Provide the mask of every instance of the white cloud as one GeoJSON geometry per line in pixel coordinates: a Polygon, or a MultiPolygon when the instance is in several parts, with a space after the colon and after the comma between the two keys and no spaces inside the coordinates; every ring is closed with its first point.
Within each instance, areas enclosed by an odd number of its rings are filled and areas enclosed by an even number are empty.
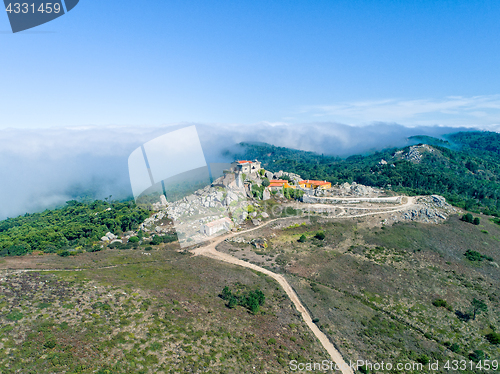
{"type": "Polygon", "coordinates": [[[374,121],[387,122],[396,122],[408,126],[416,126],[420,125],[429,126],[433,125],[478,127],[484,129],[495,129],[500,123],[500,95],[485,95],[471,97],[451,96],[440,100],[424,99],[409,100],[393,99],[339,103],[338,104],[309,106],[302,109],[302,113],[307,113],[322,119],[331,118],[337,121],[358,125],[369,123],[374,121]]]}
{"type": "MultiPolygon", "coordinates": [[[[88,193],[92,196],[101,198],[111,195],[116,199],[132,195],[128,171],[128,156],[139,146],[159,136],[181,127],[193,124],[175,124],[161,127],[129,126],[98,126],[39,129],[10,129],[0,130],[0,174],[2,178],[0,185],[0,218],[41,210],[56,205],[61,204],[79,194],[88,193]]],[[[232,161],[223,157],[222,152],[241,142],[263,142],[285,147],[343,156],[394,146],[404,146],[409,136],[424,134],[437,136],[459,130],[451,127],[407,127],[392,123],[373,123],[364,127],[352,126],[331,122],[297,124],[277,123],[261,123],[249,125],[233,124],[196,124],[207,163],[232,161]]]]}

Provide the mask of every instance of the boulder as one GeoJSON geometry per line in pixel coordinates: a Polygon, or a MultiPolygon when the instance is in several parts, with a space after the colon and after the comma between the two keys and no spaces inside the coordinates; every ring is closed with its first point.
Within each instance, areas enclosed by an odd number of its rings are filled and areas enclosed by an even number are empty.
{"type": "Polygon", "coordinates": [[[117,239],[117,235],[116,237],[113,233],[109,232],[104,235],[110,240],[112,240],[117,239]]]}
{"type": "Polygon", "coordinates": [[[271,194],[268,188],[265,188],[263,192],[263,200],[269,200],[271,198],[271,194]]]}

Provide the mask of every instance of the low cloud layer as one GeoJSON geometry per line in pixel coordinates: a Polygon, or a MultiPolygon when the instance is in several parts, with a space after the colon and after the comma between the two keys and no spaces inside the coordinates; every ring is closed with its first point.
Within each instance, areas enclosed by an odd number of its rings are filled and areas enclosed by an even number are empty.
{"type": "MultiPolygon", "coordinates": [[[[77,196],[87,195],[94,198],[103,198],[113,194],[113,199],[131,196],[127,162],[129,154],[143,143],[188,124],[177,124],[163,127],[122,127],[118,126],[39,129],[12,129],[0,130],[0,171],[3,179],[0,185],[0,219],[54,207],[77,196]]],[[[221,152],[240,142],[264,142],[280,146],[334,155],[347,156],[351,154],[368,152],[388,147],[406,145],[408,136],[423,134],[437,136],[465,129],[449,127],[416,127],[410,128],[395,124],[377,123],[362,127],[350,126],[334,123],[317,123],[296,125],[260,123],[253,125],[236,125],[196,124],[205,154],[207,162],[227,162],[221,152]]]]}
{"type": "Polygon", "coordinates": [[[331,105],[323,105],[309,106],[302,109],[302,113],[306,113],[322,119],[333,117],[340,121],[357,124],[378,121],[396,121],[405,125],[422,126],[433,126],[437,124],[454,127],[459,126],[475,127],[495,131],[500,131],[500,95],[482,95],[470,97],[453,96],[442,99],[421,99],[409,100],[393,99],[339,103],[331,105]]]}

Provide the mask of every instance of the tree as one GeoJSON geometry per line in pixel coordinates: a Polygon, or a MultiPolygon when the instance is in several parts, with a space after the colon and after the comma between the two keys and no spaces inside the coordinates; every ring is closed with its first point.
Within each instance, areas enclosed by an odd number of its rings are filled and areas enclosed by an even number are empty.
{"type": "Polygon", "coordinates": [[[298,240],[298,241],[302,243],[306,242],[307,239],[305,235],[303,233],[298,240]]]}
{"type": "Polygon", "coordinates": [[[487,312],[487,305],[483,302],[485,301],[481,300],[474,298],[472,302],[471,303],[473,310],[473,320],[477,319],[476,318],[476,315],[480,314],[482,312],[487,312]]]}
{"type": "Polygon", "coordinates": [[[463,219],[461,220],[468,223],[472,223],[473,222],[473,218],[472,214],[468,213],[466,214],[464,214],[461,219],[463,219]]]}
{"type": "Polygon", "coordinates": [[[473,224],[475,225],[479,225],[480,223],[480,219],[479,217],[475,217],[473,220],[473,224]]]}
{"type": "Polygon", "coordinates": [[[264,178],[262,182],[262,186],[267,187],[270,185],[270,181],[266,178],[264,178]]]}
{"type": "Polygon", "coordinates": [[[265,169],[260,169],[259,172],[259,173],[262,178],[265,174],[265,169]]]}

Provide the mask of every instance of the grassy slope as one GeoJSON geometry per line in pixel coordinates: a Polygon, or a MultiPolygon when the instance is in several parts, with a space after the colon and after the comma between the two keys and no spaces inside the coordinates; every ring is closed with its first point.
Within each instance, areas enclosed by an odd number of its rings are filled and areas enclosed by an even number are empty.
{"type": "Polygon", "coordinates": [[[268,239],[271,244],[265,255],[278,256],[283,269],[298,293],[322,327],[351,359],[366,359],[376,361],[406,362],[421,359],[425,355],[435,360],[466,359],[473,350],[483,350],[491,358],[500,359],[500,349],[487,341],[484,336],[491,331],[500,328],[500,269],[488,261],[477,263],[468,262],[463,255],[466,249],[473,249],[490,256],[500,263],[500,226],[483,218],[481,226],[470,225],[453,217],[444,225],[433,225],[413,223],[395,225],[384,229],[369,227],[361,221],[355,222],[321,223],[284,230],[280,236],[268,239]],[[470,312],[470,303],[473,298],[483,299],[488,306],[488,313],[479,315],[476,321],[461,322],[454,311],[470,312]],[[432,301],[439,298],[446,300],[451,306],[450,310],[433,306],[432,301]],[[324,229],[327,235],[323,242],[313,238],[317,229],[324,229]],[[459,353],[452,353],[445,344],[457,343],[460,347],[459,353]],[[309,238],[305,244],[296,241],[303,233],[309,238]]]}
{"type": "Polygon", "coordinates": [[[321,347],[301,320],[284,293],[272,279],[235,266],[229,266],[201,257],[194,258],[176,252],[170,245],[168,249],[155,251],[142,262],[135,250],[90,253],[63,259],[52,255],[38,256],[37,262],[49,262],[45,266],[51,268],[85,266],[88,270],[76,272],[30,273],[6,276],[2,275],[0,305],[0,365],[2,373],[13,373],[20,369],[25,373],[52,373],[56,372],[103,373],[108,369],[112,373],[234,373],[253,372],[253,366],[258,372],[283,373],[290,359],[304,357],[320,360],[325,357],[321,347]],[[253,315],[241,307],[229,310],[218,296],[225,284],[234,289],[263,289],[267,299],[259,314],[253,315]],[[101,269],[97,266],[127,263],[118,267],[101,269]]]}

